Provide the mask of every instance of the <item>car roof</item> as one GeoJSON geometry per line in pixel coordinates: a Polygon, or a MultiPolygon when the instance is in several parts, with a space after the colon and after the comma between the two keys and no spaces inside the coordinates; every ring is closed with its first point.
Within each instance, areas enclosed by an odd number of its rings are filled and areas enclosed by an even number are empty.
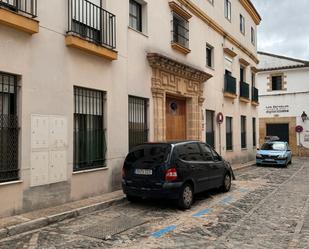
{"type": "Polygon", "coordinates": [[[278,143],[288,143],[284,141],[268,141],[264,143],[268,144],[267,143],[271,144],[278,143]]]}
{"type": "Polygon", "coordinates": [[[141,144],[138,146],[143,145],[162,145],[160,144],[175,145],[185,144],[192,143],[203,143],[203,142],[195,140],[179,140],[177,141],[165,141],[153,142],[149,142],[141,144]]]}

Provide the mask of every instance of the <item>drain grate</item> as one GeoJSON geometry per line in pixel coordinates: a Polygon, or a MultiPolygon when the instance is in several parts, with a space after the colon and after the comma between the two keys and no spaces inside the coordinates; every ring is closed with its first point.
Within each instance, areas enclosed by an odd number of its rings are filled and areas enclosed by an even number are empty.
{"type": "Polygon", "coordinates": [[[133,217],[125,216],[121,216],[110,220],[109,221],[101,224],[89,227],[86,229],[75,232],[78,234],[90,237],[100,239],[106,239],[110,237],[111,236],[118,234],[127,230],[138,226],[146,223],[148,221],[146,221],[142,219],[133,217]]]}

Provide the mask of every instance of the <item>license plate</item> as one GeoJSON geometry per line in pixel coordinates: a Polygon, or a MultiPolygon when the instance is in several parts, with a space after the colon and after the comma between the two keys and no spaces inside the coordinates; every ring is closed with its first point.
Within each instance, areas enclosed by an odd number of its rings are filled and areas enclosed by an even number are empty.
{"type": "Polygon", "coordinates": [[[265,161],[270,162],[274,162],[276,160],[272,159],[265,159],[265,161]]]}
{"type": "Polygon", "coordinates": [[[152,175],[152,170],[150,169],[135,169],[135,174],[138,175],[152,175]]]}

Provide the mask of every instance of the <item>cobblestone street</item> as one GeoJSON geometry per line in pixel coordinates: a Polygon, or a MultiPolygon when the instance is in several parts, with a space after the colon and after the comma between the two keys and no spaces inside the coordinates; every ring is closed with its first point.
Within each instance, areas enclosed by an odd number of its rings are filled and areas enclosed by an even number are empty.
{"type": "Polygon", "coordinates": [[[199,195],[192,209],[184,212],[177,209],[175,205],[168,203],[161,203],[150,201],[146,201],[134,204],[126,202],[123,204],[80,217],[63,221],[57,224],[0,241],[0,249],[27,248],[124,248],[220,248],[279,248],[309,248],[309,159],[300,159],[294,158],[293,164],[287,168],[263,167],[252,167],[236,172],[236,179],[233,183],[232,190],[228,193],[212,192],[199,195]]]}

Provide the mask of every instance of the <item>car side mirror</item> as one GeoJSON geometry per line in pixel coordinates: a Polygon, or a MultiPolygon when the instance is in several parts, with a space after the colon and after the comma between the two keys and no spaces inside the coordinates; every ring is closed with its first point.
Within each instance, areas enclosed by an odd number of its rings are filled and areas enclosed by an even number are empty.
{"type": "Polygon", "coordinates": [[[289,152],[291,152],[291,149],[286,150],[289,152]]]}

